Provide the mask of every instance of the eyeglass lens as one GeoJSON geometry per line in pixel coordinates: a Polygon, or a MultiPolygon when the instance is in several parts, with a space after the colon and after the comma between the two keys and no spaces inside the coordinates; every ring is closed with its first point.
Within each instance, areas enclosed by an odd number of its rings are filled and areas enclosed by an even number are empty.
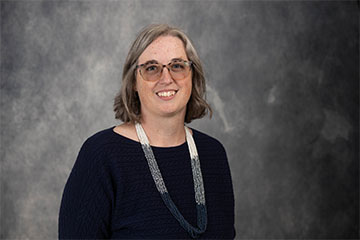
{"type": "Polygon", "coordinates": [[[162,65],[156,62],[152,63],[151,62],[143,65],[140,68],[140,72],[143,78],[147,81],[157,81],[161,76],[164,67],[168,68],[169,72],[171,76],[174,80],[181,80],[187,77],[190,71],[190,63],[191,62],[175,60],[177,61],[173,61],[167,65],[162,65]]]}

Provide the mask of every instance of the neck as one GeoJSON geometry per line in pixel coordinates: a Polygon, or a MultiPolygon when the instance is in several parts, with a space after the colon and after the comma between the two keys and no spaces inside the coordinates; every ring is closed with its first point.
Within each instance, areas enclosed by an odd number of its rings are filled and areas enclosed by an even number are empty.
{"type": "Polygon", "coordinates": [[[159,117],[155,119],[151,119],[144,117],[141,120],[141,124],[149,140],[150,145],[154,146],[163,147],[168,147],[177,146],[183,144],[186,140],[184,125],[184,118],[178,117],[174,118],[164,117],[159,117]]]}

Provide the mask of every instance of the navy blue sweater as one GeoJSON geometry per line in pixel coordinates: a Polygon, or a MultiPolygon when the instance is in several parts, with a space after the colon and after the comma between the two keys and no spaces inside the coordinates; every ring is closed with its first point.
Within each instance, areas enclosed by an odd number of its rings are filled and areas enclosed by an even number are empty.
{"type": "MultiPolygon", "coordinates": [[[[190,238],[187,232],[183,229],[164,204],[153,180],[140,143],[127,138],[114,132],[112,127],[96,134],[91,137],[83,144],[65,187],[62,198],[59,217],[59,239],[66,239],[75,238],[79,239],[104,238],[123,239],[137,238],[168,239],[174,238],[181,239],[190,238]]],[[[193,129],[193,136],[198,151],[204,183],[206,204],[208,215],[208,224],[206,232],[199,237],[210,239],[216,238],[229,239],[235,237],[234,220],[234,198],[230,172],[225,151],[220,142],[213,138],[193,129]]],[[[166,186],[172,199],[186,220],[195,227],[197,218],[190,158],[187,143],[173,147],[152,147],[166,186]]]]}

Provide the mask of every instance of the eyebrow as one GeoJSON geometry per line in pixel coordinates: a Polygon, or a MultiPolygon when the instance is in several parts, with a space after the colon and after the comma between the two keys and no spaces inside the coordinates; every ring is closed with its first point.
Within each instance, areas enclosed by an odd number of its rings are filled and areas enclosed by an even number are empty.
{"type": "Polygon", "coordinates": [[[152,59],[153,60],[149,60],[142,64],[139,64],[139,66],[148,65],[146,64],[154,63],[158,63],[156,60],[152,59]]]}
{"type": "Polygon", "coordinates": [[[178,60],[183,61],[187,61],[189,60],[185,60],[181,58],[174,58],[170,60],[173,61],[180,61],[178,60]]]}
{"type": "MultiPolygon", "coordinates": [[[[153,63],[159,63],[157,60],[153,59],[151,60],[149,60],[142,64],[139,65],[145,65],[153,63]]],[[[189,60],[185,60],[181,58],[174,58],[169,62],[178,61],[187,61],[189,60]]]]}

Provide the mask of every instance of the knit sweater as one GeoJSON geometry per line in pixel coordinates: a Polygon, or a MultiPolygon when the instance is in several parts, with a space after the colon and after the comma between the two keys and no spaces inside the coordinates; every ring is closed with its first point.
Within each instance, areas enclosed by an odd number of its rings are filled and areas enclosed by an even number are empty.
{"type": "MultiPolygon", "coordinates": [[[[97,133],[85,141],[79,153],[64,189],[60,209],[58,230],[60,239],[69,239],[73,238],[82,239],[103,239],[107,238],[116,239],[137,239],[141,238],[164,239],[187,239],[191,237],[181,226],[164,204],[152,178],[149,168],[140,143],[113,132],[113,127],[97,133]]],[[[230,239],[235,237],[234,220],[234,198],[230,172],[225,150],[219,141],[192,128],[195,143],[198,151],[203,178],[208,219],[207,230],[199,237],[206,239],[230,239]]],[[[196,227],[197,217],[194,189],[189,150],[186,142],[176,147],[152,147],[157,162],[170,196],[181,213],[190,224],[196,227]]]]}

